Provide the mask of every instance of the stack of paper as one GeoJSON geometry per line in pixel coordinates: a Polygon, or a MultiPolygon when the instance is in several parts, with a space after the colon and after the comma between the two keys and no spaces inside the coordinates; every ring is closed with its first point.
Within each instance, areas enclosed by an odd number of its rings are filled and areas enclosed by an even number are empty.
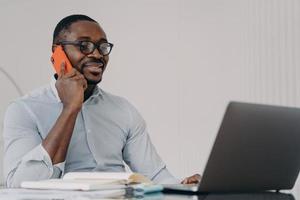
{"type": "Polygon", "coordinates": [[[89,191],[85,191],[55,190],[51,190],[31,189],[0,189],[0,199],[19,200],[42,200],[40,199],[47,200],[59,199],[70,200],[87,200],[109,198],[115,197],[120,197],[120,198],[125,195],[125,190],[121,189],[122,190],[103,190],[89,191]]]}
{"type": "Polygon", "coordinates": [[[23,194],[28,196],[24,199],[36,199],[44,197],[44,196],[51,199],[64,199],[78,197],[82,199],[86,197],[86,199],[93,199],[92,197],[98,198],[109,197],[114,197],[122,195],[143,196],[144,194],[162,191],[163,187],[161,185],[157,185],[153,184],[150,180],[143,176],[139,174],[129,173],[114,173],[92,172],[72,172],[67,174],[61,179],[53,179],[37,181],[25,181],[21,183],[21,187],[27,189],[22,191],[26,191],[26,193],[16,192],[17,193],[12,192],[8,189],[0,192],[0,196],[7,194],[12,196],[10,197],[16,197],[20,194],[24,198],[23,194]],[[35,196],[38,198],[33,198],[35,196]]]}
{"type": "Polygon", "coordinates": [[[151,181],[145,177],[139,174],[129,173],[114,173],[92,172],[72,172],[67,174],[61,179],[53,179],[38,181],[26,181],[21,183],[21,188],[38,189],[45,189],[68,190],[81,190],[85,191],[94,190],[104,190],[119,189],[123,189],[127,187],[127,184],[140,183],[151,184],[151,181]]]}

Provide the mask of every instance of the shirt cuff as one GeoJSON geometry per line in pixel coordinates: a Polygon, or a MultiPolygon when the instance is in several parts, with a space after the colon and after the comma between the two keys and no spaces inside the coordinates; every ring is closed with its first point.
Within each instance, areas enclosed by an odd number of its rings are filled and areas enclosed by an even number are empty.
{"type": "Polygon", "coordinates": [[[49,171],[49,177],[47,178],[51,178],[54,174],[53,174],[54,172],[53,165],[50,157],[48,153],[41,144],[31,150],[31,152],[26,155],[22,158],[22,162],[27,163],[25,162],[34,161],[42,161],[47,167],[49,171]]]}
{"type": "Polygon", "coordinates": [[[53,166],[59,169],[57,170],[60,170],[60,176],[59,177],[63,175],[64,173],[65,165],[65,161],[58,163],[53,166]]]}

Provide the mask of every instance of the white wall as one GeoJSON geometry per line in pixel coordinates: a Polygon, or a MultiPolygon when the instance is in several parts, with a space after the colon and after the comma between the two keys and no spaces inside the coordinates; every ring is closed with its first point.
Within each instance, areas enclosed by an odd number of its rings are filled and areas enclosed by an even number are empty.
{"type": "MultiPolygon", "coordinates": [[[[75,13],[86,14],[99,21],[108,35],[109,40],[115,44],[104,79],[100,85],[106,90],[128,98],[140,111],[147,121],[152,140],[171,171],[177,176],[182,177],[198,172],[202,172],[226,105],[229,100],[237,100],[295,106],[300,106],[300,72],[299,68],[300,56],[300,0],[136,0],[124,1],[120,0],[52,1],[29,0],[25,1],[9,0],[0,0],[0,22],[1,26],[0,43],[1,66],[13,76],[25,93],[43,84],[47,84],[53,71],[49,61],[52,32],[57,22],[67,15],[75,13]]],[[[1,118],[8,102],[17,96],[16,91],[1,74],[0,91],[1,118]]]]}

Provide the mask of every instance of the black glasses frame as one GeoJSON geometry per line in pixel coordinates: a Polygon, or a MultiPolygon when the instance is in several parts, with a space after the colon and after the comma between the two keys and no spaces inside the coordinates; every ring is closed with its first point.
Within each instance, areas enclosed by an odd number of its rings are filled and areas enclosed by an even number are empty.
{"type": "Polygon", "coordinates": [[[82,53],[86,55],[88,55],[95,51],[96,47],[97,49],[101,55],[106,56],[110,54],[112,49],[114,45],[113,44],[108,42],[104,42],[97,44],[93,42],[89,41],[61,41],[56,44],[58,45],[72,45],[79,46],[79,48],[81,52],[82,53]],[[93,44],[93,48],[91,52],[84,52],[84,50],[82,50],[82,43],[84,42],[88,42],[92,44],[93,44]],[[101,51],[100,46],[101,45],[103,44],[109,44],[110,48],[109,52],[105,54],[101,51]]]}

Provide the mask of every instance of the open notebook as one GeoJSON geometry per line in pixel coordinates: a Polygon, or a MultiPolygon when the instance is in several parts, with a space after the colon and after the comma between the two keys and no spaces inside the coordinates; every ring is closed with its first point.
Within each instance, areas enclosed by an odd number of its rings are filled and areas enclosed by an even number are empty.
{"type": "Polygon", "coordinates": [[[149,179],[142,175],[134,173],[118,173],[96,172],[71,172],[64,175],[63,179],[52,179],[37,181],[25,181],[20,184],[22,188],[37,189],[41,189],[76,190],[82,190],[86,191],[91,190],[104,190],[119,189],[126,188],[126,184],[139,183],[143,183],[150,184],[151,182],[149,179]]]}

